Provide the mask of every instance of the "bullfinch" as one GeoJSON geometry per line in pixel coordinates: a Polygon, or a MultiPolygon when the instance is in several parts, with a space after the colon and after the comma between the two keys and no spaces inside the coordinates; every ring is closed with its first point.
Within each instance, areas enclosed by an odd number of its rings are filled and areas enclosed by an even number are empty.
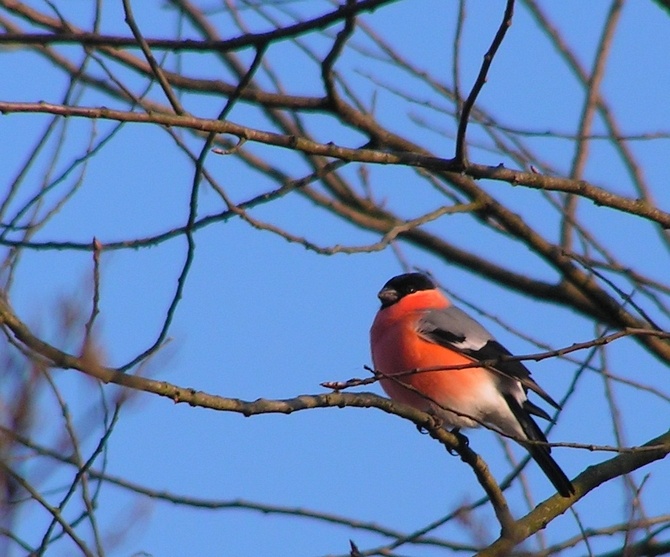
{"type": "Polygon", "coordinates": [[[450,302],[426,274],[409,272],[390,279],[378,294],[381,304],[370,331],[372,357],[375,369],[382,375],[381,384],[385,392],[394,400],[433,414],[443,425],[456,430],[484,425],[514,438],[527,450],[562,496],[568,497],[575,493],[574,486],[551,456],[549,445],[525,443],[524,439],[547,443],[546,437],[530,415],[552,420],[545,411],[527,399],[528,390],[534,392],[557,410],[561,407],[531,378],[529,370],[519,361],[504,359],[512,355],[480,324],[450,302]],[[487,360],[486,365],[456,369],[443,369],[452,366],[463,366],[487,360]]]}

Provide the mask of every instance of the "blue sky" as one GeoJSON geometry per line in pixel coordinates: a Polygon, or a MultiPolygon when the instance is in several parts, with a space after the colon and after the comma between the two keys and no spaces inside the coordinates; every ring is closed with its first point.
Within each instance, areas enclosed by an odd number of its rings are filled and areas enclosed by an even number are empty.
{"type": "MultiPolygon", "coordinates": [[[[152,489],[213,500],[243,500],[315,510],[372,522],[408,533],[483,495],[470,469],[409,423],[374,409],[327,409],[250,418],[180,405],[142,393],[131,394],[109,443],[106,472],[152,489]]],[[[234,219],[198,231],[194,263],[165,346],[144,371],[152,377],[218,395],[253,400],[323,392],[320,382],[365,376],[369,361],[368,330],[378,305],[376,291],[402,268],[392,249],[367,254],[320,256],[234,219]]],[[[140,497],[118,487],[104,485],[97,514],[112,555],[346,555],[352,538],[362,550],[385,543],[384,537],[321,522],[244,510],[196,510],[140,497]]],[[[110,242],[152,235],[185,223],[193,168],[164,131],[152,126],[126,125],[89,164],[81,189],[33,240],[110,242]]],[[[575,133],[583,92],[521,4],[477,105],[510,126],[535,131],[575,133]]],[[[102,253],[99,342],[110,365],[123,364],[155,342],[187,251],[184,238],[176,238],[154,247],[102,253]]],[[[602,89],[626,134],[668,131],[670,20],[653,2],[634,2],[625,6],[602,89]]],[[[570,311],[519,295],[402,243],[400,249],[409,264],[430,270],[454,294],[557,348],[594,337],[593,325],[570,311]]],[[[11,300],[20,316],[48,339],[59,342],[58,304],[65,298],[89,308],[92,264],[89,251],[26,251],[18,267],[11,300]]],[[[381,122],[445,158],[453,153],[453,139],[417,126],[407,114],[421,117],[440,129],[453,129],[453,117],[425,106],[413,105],[379,86],[387,82],[424,100],[446,103],[395,68],[348,52],[336,66],[367,103],[374,93],[381,122]]],[[[363,18],[408,58],[450,85],[456,2],[398,2],[363,18]]],[[[578,212],[624,262],[662,280],[669,272],[667,257],[650,225],[582,201],[578,212]]],[[[288,196],[253,213],[322,245],[363,245],[380,239],[332,217],[300,197],[288,196]]],[[[551,441],[614,444],[601,377],[587,372],[551,434],[551,441]]],[[[482,228],[467,215],[440,219],[428,226],[460,246],[550,281],[556,276],[525,248],[482,228]]],[[[30,51],[3,49],[0,56],[1,100],[61,102],[64,78],[30,51]]],[[[442,197],[419,180],[413,169],[368,167],[375,196],[405,216],[415,216],[441,202],[442,197]]],[[[607,1],[543,3],[585,66],[591,66],[607,1]]],[[[101,436],[100,391],[72,370],[54,371],[89,455],[101,436]]],[[[502,14],[503,2],[470,2],[464,32],[461,87],[468,90],[502,14]]],[[[624,420],[627,445],[642,443],[666,430],[667,403],[619,385],[616,393],[624,420]]],[[[47,120],[43,117],[13,114],[0,117],[0,180],[8,185],[47,120]]],[[[608,348],[613,372],[665,388],[665,368],[626,339],[608,348]]],[[[622,481],[614,481],[578,502],[574,509],[587,528],[625,520],[622,481]]],[[[493,181],[483,186],[551,238],[559,223],[533,192],[493,181]]],[[[209,155],[208,166],[238,202],[274,186],[231,156],[209,155]]],[[[584,178],[632,198],[637,194],[608,143],[594,142],[584,178]]],[[[294,94],[316,94],[319,75],[286,43],[267,54],[294,94]]],[[[667,139],[632,144],[659,205],[668,209],[667,139]]],[[[651,515],[667,512],[668,474],[661,461],[635,475],[638,481],[647,473],[645,509],[651,515]]],[[[575,365],[559,359],[531,365],[535,379],[556,398],[564,396],[575,365]]],[[[44,389],[34,420],[38,437],[51,446],[64,430],[53,394],[44,389]]],[[[135,3],[136,17],[146,37],[174,33],[174,17],[152,1],[135,3]]],[[[528,141],[560,175],[569,171],[574,144],[538,136],[528,141]]],[[[498,479],[510,471],[497,438],[488,431],[470,432],[471,445],[486,459],[498,479]]],[[[356,147],[362,137],[325,117],[315,117],[308,128],[320,140],[356,147]]],[[[556,448],[554,455],[570,477],[612,455],[608,453],[556,448]]],[[[70,122],[59,165],[80,155],[88,139],[89,121],[70,122]]],[[[304,174],[305,165],[285,152],[251,144],[295,178],[304,174]]],[[[526,353],[538,350],[489,319],[481,320],[512,352],[526,353]]],[[[209,67],[206,56],[191,54],[182,59],[188,75],[226,76],[226,69],[209,67]]],[[[187,94],[183,102],[197,116],[214,117],[224,101],[187,94]]],[[[103,30],[128,35],[120,5],[105,5],[103,30]]],[[[575,516],[566,512],[543,533],[550,542],[577,528],[575,516]]],[[[21,516],[21,533],[32,542],[30,531],[43,532],[47,514],[34,510],[21,516]]],[[[526,471],[536,502],[552,494],[551,486],[532,464],[526,471]]],[[[238,104],[229,119],[262,129],[270,125],[253,110],[238,104]]],[[[73,469],[63,469],[40,480],[43,491],[62,489],[72,479],[73,469]]],[[[486,507],[474,518],[486,541],[498,531],[493,513],[486,507]]],[[[46,153],[30,174],[15,206],[36,190],[47,159],[46,153]]],[[[434,535],[472,543],[464,524],[453,521],[434,535]]],[[[221,200],[204,187],[199,202],[200,217],[221,210],[221,200]]],[[[497,165],[502,157],[483,148],[472,148],[472,160],[497,165]]],[[[329,4],[297,2],[289,7],[301,13],[325,11],[329,4]]],[[[516,516],[525,513],[517,481],[509,497],[516,516]]],[[[88,91],[79,103],[88,106],[111,103],[107,97],[88,91]]],[[[223,14],[216,19],[223,38],[238,34],[223,14]]],[[[310,36],[305,40],[321,53],[329,49],[330,39],[310,36]]],[[[399,555],[438,555],[437,549],[400,548],[399,555]]],[[[47,468],[38,458],[23,465],[27,476],[47,468]]],[[[468,134],[474,145],[488,140],[474,124],[468,134]]],[[[593,542],[595,553],[613,547],[608,539],[593,542]]],[[[91,20],[83,10],[74,16],[84,28],[91,20]]],[[[53,554],[70,554],[70,546],[54,545],[53,554]]],[[[115,124],[96,122],[99,136],[115,124]]],[[[196,151],[203,142],[183,134],[196,151]]],[[[105,395],[112,400],[119,389],[108,385],[105,395]]],[[[371,46],[362,35],[355,35],[356,45],[371,46]]],[[[266,28],[248,13],[253,28],[266,28]]],[[[151,98],[164,100],[156,88],[151,98]]]]}

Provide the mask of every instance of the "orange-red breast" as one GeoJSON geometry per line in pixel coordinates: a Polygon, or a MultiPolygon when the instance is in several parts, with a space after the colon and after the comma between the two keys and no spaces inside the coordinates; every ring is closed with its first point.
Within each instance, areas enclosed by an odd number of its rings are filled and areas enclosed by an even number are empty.
{"type": "Polygon", "coordinates": [[[561,495],[568,497],[574,493],[574,486],[551,456],[549,446],[524,442],[524,440],[548,442],[530,414],[550,420],[550,415],[527,399],[528,390],[532,390],[557,410],[561,408],[531,377],[528,369],[520,361],[504,361],[499,358],[512,355],[483,326],[448,301],[429,277],[421,273],[410,273],[397,276],[387,282],[378,295],[382,305],[371,328],[371,350],[375,370],[385,376],[381,381],[382,387],[392,399],[434,414],[448,428],[476,427],[484,424],[516,439],[525,447],[561,495]],[[492,365],[449,370],[444,367],[472,364],[479,361],[494,361],[492,365]]]}

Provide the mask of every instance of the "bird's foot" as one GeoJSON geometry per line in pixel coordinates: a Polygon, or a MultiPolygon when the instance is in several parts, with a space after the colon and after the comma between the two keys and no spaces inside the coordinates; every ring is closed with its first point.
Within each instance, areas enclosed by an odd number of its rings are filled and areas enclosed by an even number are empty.
{"type": "MultiPolygon", "coordinates": [[[[460,432],[460,428],[452,428],[451,433],[457,438],[459,446],[468,447],[469,445],[469,439],[465,435],[460,432]]],[[[459,452],[455,449],[448,449],[448,451],[452,456],[456,456],[459,452]]]]}
{"type": "Polygon", "coordinates": [[[431,423],[425,426],[419,425],[416,426],[418,431],[422,434],[426,434],[430,432],[430,430],[437,430],[443,427],[443,420],[436,416],[431,414],[431,419],[432,417],[431,423]]]}

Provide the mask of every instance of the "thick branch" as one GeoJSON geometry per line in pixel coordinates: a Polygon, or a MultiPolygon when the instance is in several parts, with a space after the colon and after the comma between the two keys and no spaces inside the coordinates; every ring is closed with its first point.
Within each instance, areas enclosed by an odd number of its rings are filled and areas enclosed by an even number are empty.
{"type": "Polygon", "coordinates": [[[571,498],[562,498],[556,495],[539,505],[528,514],[517,522],[517,531],[519,538],[514,540],[501,537],[490,546],[478,554],[479,557],[495,557],[507,555],[515,545],[542,529],[552,520],[564,512],[577,500],[607,481],[641,468],[657,460],[665,458],[670,452],[670,431],[667,432],[649,441],[642,447],[653,447],[657,449],[622,454],[600,464],[588,468],[572,481],[578,492],[571,498]]]}
{"type": "MultiPolygon", "coordinates": [[[[302,21],[295,24],[261,33],[247,33],[228,40],[201,40],[185,39],[181,40],[146,38],[146,44],[153,49],[174,51],[223,52],[239,50],[249,47],[257,47],[263,44],[294,38],[312,31],[326,28],[356,14],[373,11],[386,4],[394,3],[398,0],[362,0],[358,2],[349,2],[328,13],[310,20],[302,21]]],[[[0,44],[38,45],[63,44],[75,44],[96,48],[108,47],[119,48],[138,48],[138,43],[135,38],[104,35],[82,31],[71,32],[72,25],[54,27],[59,30],[55,33],[12,33],[0,34],[0,44]]],[[[20,13],[32,15],[35,22],[51,27],[57,26],[58,19],[49,18],[38,12],[29,8],[2,1],[0,5],[6,8],[21,8],[20,13]]]]}
{"type": "MultiPolygon", "coordinates": [[[[44,102],[32,103],[6,102],[0,101],[0,113],[42,113],[125,122],[156,124],[222,134],[230,134],[242,139],[295,150],[308,154],[331,157],[353,162],[406,165],[437,171],[457,171],[458,165],[451,159],[445,159],[417,153],[405,152],[389,152],[370,149],[350,148],[336,145],[332,143],[323,144],[304,138],[259,130],[227,121],[222,121],[170,114],[148,114],[116,110],[103,107],[81,107],[58,105],[44,102]]],[[[508,169],[502,166],[490,166],[469,164],[466,174],[475,179],[488,179],[505,182],[515,186],[521,185],[536,189],[574,193],[591,200],[597,205],[613,208],[656,222],[665,228],[670,229],[670,213],[662,211],[641,200],[635,200],[614,194],[582,180],[573,180],[508,169]]]]}

